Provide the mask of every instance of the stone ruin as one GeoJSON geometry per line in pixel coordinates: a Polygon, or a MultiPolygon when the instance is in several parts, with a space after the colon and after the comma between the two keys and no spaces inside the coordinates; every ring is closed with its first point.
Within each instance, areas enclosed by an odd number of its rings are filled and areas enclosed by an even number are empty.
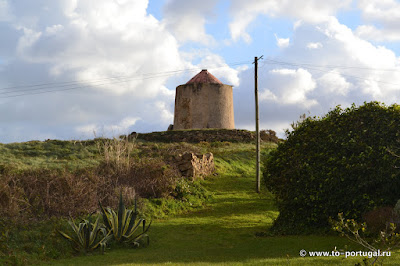
{"type": "Polygon", "coordinates": [[[231,85],[224,84],[205,69],[203,70],[186,83],[177,87],[175,97],[174,122],[172,130],[198,129],[213,128],[219,128],[234,129],[233,90],[231,85]]]}
{"type": "Polygon", "coordinates": [[[201,179],[205,176],[212,175],[215,171],[214,157],[212,153],[208,153],[201,155],[197,155],[193,153],[184,153],[184,154],[176,156],[174,162],[179,170],[183,176],[188,178],[192,180],[201,179]]]}

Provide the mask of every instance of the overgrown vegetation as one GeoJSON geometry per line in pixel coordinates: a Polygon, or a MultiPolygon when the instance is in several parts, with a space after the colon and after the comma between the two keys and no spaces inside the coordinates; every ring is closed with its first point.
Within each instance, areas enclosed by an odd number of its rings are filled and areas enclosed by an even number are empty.
{"type": "MultiPolygon", "coordinates": [[[[96,162],[90,167],[85,167],[71,159],[66,164],[63,160],[56,166],[51,163],[45,167],[34,167],[30,168],[21,161],[16,159],[14,163],[6,164],[0,169],[0,215],[10,218],[15,217],[22,219],[45,219],[52,216],[58,216],[67,217],[71,215],[75,217],[94,212],[99,201],[108,206],[117,206],[117,194],[122,190],[124,197],[127,201],[128,205],[133,203],[135,196],[144,199],[165,199],[182,196],[175,193],[175,189],[180,189],[183,178],[169,159],[180,152],[201,150],[195,146],[184,144],[155,144],[143,143],[135,144],[131,141],[114,139],[99,139],[91,142],[87,141],[84,148],[91,151],[90,156],[96,162]]],[[[41,165],[46,162],[45,155],[52,156],[50,152],[46,150],[47,142],[35,142],[34,146],[37,150],[36,154],[45,154],[32,160],[41,165]]],[[[32,148],[32,142],[22,144],[9,144],[5,146],[17,154],[23,154],[32,148]]],[[[61,154],[69,149],[74,150],[76,143],[69,141],[62,142],[57,140],[56,144],[63,148],[59,153],[61,154]]],[[[48,146],[56,152],[54,145],[48,146]]]]}
{"type": "MultiPolygon", "coordinates": [[[[259,194],[255,192],[255,172],[254,168],[255,144],[220,142],[205,142],[194,145],[182,143],[155,143],[137,142],[130,154],[130,160],[139,160],[145,157],[157,160],[163,159],[167,165],[171,154],[190,149],[195,152],[212,152],[215,157],[217,173],[203,180],[192,182],[186,179],[178,178],[172,193],[166,198],[139,198],[138,203],[141,215],[162,218],[155,219],[151,227],[151,245],[147,248],[133,251],[122,245],[117,245],[106,251],[106,256],[97,255],[89,256],[74,256],[68,242],[59,236],[56,229],[66,232],[71,229],[65,219],[54,218],[18,225],[7,220],[4,227],[0,224],[1,232],[4,232],[5,238],[0,236],[0,264],[26,264],[37,265],[47,263],[59,265],[140,265],[148,264],[157,265],[171,264],[176,265],[208,265],[212,264],[255,265],[347,265],[356,263],[360,258],[327,257],[323,258],[299,257],[299,249],[332,251],[335,247],[353,250],[357,248],[345,239],[335,236],[278,236],[258,237],[255,232],[266,231],[278,215],[273,196],[265,189],[259,194]]],[[[94,153],[99,166],[96,171],[111,174],[116,172],[116,167],[107,167],[102,161],[93,140],[94,153]]],[[[266,156],[277,145],[262,143],[262,156],[266,156]]],[[[400,257],[394,253],[387,261],[394,265],[400,257]]],[[[82,217],[76,217],[75,223],[80,221],[82,217]]],[[[68,165],[75,165],[72,159],[68,165]]],[[[115,197],[119,191],[113,191],[115,197]]],[[[135,191],[128,192],[133,196],[135,191]]]]}
{"type": "Polygon", "coordinates": [[[319,229],[325,230],[329,228],[328,217],[336,217],[337,213],[342,212],[345,217],[352,217],[357,220],[361,220],[363,215],[374,208],[388,206],[393,207],[399,198],[400,184],[400,172],[397,168],[400,164],[398,153],[400,147],[399,142],[400,106],[394,105],[388,107],[375,101],[358,107],[354,105],[344,110],[338,106],[322,118],[308,117],[294,126],[294,130],[287,133],[287,140],[278,147],[265,162],[264,181],[267,188],[273,192],[280,214],[273,227],[275,232],[297,234],[314,232],[319,229]]]}
{"type": "MultiPolygon", "coordinates": [[[[214,193],[214,198],[208,203],[207,208],[154,221],[151,228],[151,243],[149,247],[132,252],[127,249],[114,249],[105,256],[79,257],[54,261],[54,265],[185,265],[314,265],[354,265],[361,257],[300,257],[298,252],[302,249],[309,251],[327,251],[332,252],[335,248],[347,250],[359,250],[359,247],[342,237],[329,235],[287,236],[272,236],[260,237],[255,233],[267,230],[278,215],[278,210],[274,204],[273,195],[264,189],[259,193],[255,193],[255,145],[224,143],[203,143],[202,145],[210,147],[217,160],[217,174],[201,181],[201,185],[214,193]]],[[[393,252],[391,257],[385,262],[389,265],[396,265],[400,256],[393,252]]],[[[264,155],[273,145],[263,145],[264,155]]]]}
{"type": "MultiPolygon", "coordinates": [[[[16,173],[6,173],[1,175],[0,184],[0,214],[4,217],[12,219],[18,218],[19,221],[32,219],[37,220],[46,219],[52,216],[59,216],[67,217],[71,215],[75,217],[84,214],[90,213],[96,210],[98,201],[102,201],[106,204],[115,205],[116,201],[115,199],[116,189],[119,183],[110,176],[98,175],[95,170],[85,170],[74,172],[58,169],[39,169],[35,170],[23,170],[16,173]]],[[[124,191],[129,191],[126,186],[124,191]]],[[[129,196],[127,192],[125,196],[129,196]]]]}
{"type": "MultiPolygon", "coordinates": [[[[26,261],[46,260],[71,255],[69,248],[58,235],[56,229],[68,232],[68,223],[63,217],[72,216],[78,222],[97,210],[99,200],[105,206],[117,207],[117,196],[121,190],[128,207],[132,205],[136,196],[141,210],[140,216],[148,218],[165,217],[202,208],[213,197],[199,181],[191,181],[180,176],[171,163],[175,156],[187,151],[198,153],[205,152],[212,148],[217,150],[226,148],[204,143],[194,145],[183,143],[167,143],[129,142],[124,140],[99,138],[94,140],[82,142],[66,141],[26,142],[28,143],[1,144],[4,152],[0,157],[12,154],[18,154],[10,157],[8,163],[3,162],[0,171],[0,213],[3,218],[0,228],[0,262],[26,264],[26,261]],[[81,163],[89,158],[93,162],[90,166],[81,163]],[[83,153],[88,157],[75,156],[74,152],[83,153]],[[29,150],[36,150],[31,155],[29,150]],[[29,240],[34,237],[34,241],[29,240]]],[[[240,143],[229,147],[230,150],[235,150],[235,145],[240,146],[240,143]]]]}

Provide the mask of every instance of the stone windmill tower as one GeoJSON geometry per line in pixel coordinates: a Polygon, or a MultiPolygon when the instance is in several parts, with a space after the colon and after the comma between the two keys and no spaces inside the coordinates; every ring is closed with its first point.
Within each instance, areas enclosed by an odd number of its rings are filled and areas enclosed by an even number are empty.
{"type": "Polygon", "coordinates": [[[233,93],[232,90],[232,86],[223,84],[223,83],[205,69],[204,69],[185,84],[181,85],[176,88],[175,104],[174,123],[173,130],[186,129],[222,128],[229,129],[234,129],[233,93]]]}

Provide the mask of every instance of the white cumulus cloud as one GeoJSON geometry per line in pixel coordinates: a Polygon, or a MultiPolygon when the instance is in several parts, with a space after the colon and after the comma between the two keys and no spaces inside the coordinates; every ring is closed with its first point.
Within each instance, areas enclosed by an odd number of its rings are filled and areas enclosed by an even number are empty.
{"type": "Polygon", "coordinates": [[[111,135],[116,136],[120,134],[126,134],[131,127],[135,125],[135,123],[140,119],[132,117],[125,117],[120,121],[116,123],[102,124],[96,124],[92,123],[76,127],[75,129],[77,133],[80,137],[90,138],[97,137],[107,136],[111,135]]]}
{"type": "Polygon", "coordinates": [[[13,16],[10,9],[10,6],[7,0],[0,0],[0,22],[5,21],[9,21],[13,19],[13,16]]]}
{"type": "Polygon", "coordinates": [[[317,23],[325,21],[331,16],[335,14],[338,10],[348,8],[352,2],[352,0],[329,0],[325,1],[311,0],[305,0],[298,4],[294,4],[293,1],[285,0],[272,0],[268,1],[260,0],[249,0],[245,1],[239,0],[231,0],[231,13],[233,18],[229,26],[232,39],[235,40],[243,39],[247,42],[251,42],[251,37],[246,30],[250,23],[256,19],[258,15],[267,15],[271,17],[283,17],[292,18],[308,22],[317,23]]]}
{"type": "MultiPolygon", "coordinates": [[[[274,129],[283,137],[283,128],[290,128],[290,124],[298,119],[301,114],[321,116],[337,105],[347,107],[353,103],[361,104],[365,101],[377,100],[390,104],[400,102],[400,58],[391,50],[383,46],[376,45],[361,38],[348,27],[342,24],[334,17],[329,17],[326,21],[315,23],[307,22],[297,23],[290,40],[290,46],[284,49],[279,50],[279,53],[266,59],[268,63],[259,68],[260,108],[260,122],[264,127],[274,129]],[[317,49],[310,49],[310,43],[316,44],[311,46],[321,48],[317,49]]],[[[235,125],[240,128],[254,129],[254,74],[252,69],[240,73],[241,84],[234,93],[235,107],[235,125]],[[242,102],[251,103],[246,105],[242,102]]]]}
{"type": "Polygon", "coordinates": [[[285,48],[289,46],[290,42],[290,38],[279,38],[275,33],[275,37],[277,42],[277,46],[280,48],[285,48]]]}
{"type": "Polygon", "coordinates": [[[348,94],[350,87],[351,89],[351,83],[347,82],[345,78],[338,73],[333,71],[334,72],[329,72],[324,74],[320,77],[318,78],[317,82],[320,89],[328,93],[329,94],[337,94],[345,96],[348,94]]]}
{"type": "Polygon", "coordinates": [[[270,80],[273,82],[268,86],[266,91],[261,93],[261,99],[272,99],[281,103],[286,104],[300,104],[304,105],[308,107],[313,105],[317,103],[316,101],[307,97],[307,93],[315,89],[316,84],[311,75],[307,70],[301,68],[297,69],[274,69],[269,72],[270,80]]]}
{"type": "Polygon", "coordinates": [[[400,33],[398,29],[384,28],[377,28],[376,26],[372,25],[362,25],[357,27],[356,31],[356,35],[363,39],[377,41],[381,42],[388,41],[399,41],[400,39],[400,33]]]}
{"type": "Polygon", "coordinates": [[[377,41],[399,41],[400,39],[399,27],[400,13],[400,2],[393,0],[358,0],[358,7],[360,8],[363,18],[368,24],[359,26],[356,32],[358,36],[365,39],[377,41]],[[375,26],[379,24],[379,27],[375,26]]]}
{"type": "Polygon", "coordinates": [[[214,15],[214,6],[219,1],[209,0],[198,1],[176,0],[169,0],[164,7],[164,22],[168,28],[172,30],[177,39],[181,42],[193,41],[205,44],[210,44],[214,42],[214,38],[210,35],[206,33],[205,25],[214,15]]]}
{"type": "MultiPolygon", "coordinates": [[[[12,135],[6,133],[0,136],[0,142],[29,140],[33,136],[25,132],[34,132],[38,136],[47,136],[61,138],[78,138],[91,128],[120,131],[133,129],[138,131],[163,130],[172,122],[174,88],[165,88],[169,76],[157,74],[184,68],[191,65],[180,56],[178,40],[165,28],[162,22],[147,13],[148,0],[126,1],[91,0],[83,1],[63,1],[17,2],[0,0],[3,7],[6,2],[15,13],[12,21],[6,22],[10,33],[19,37],[7,40],[16,48],[11,54],[0,44],[0,59],[3,54],[9,56],[0,69],[0,84],[2,88],[28,84],[55,83],[46,90],[61,90],[65,88],[64,81],[73,82],[75,89],[66,91],[11,98],[2,98],[14,92],[10,89],[6,90],[8,94],[0,96],[0,123],[9,127],[13,121],[31,121],[31,123],[22,122],[14,127],[12,135]]],[[[34,87],[24,88],[26,92],[33,91],[34,87]]]]}
{"type": "Polygon", "coordinates": [[[323,45],[319,42],[311,42],[307,44],[307,48],[312,49],[319,49],[323,47],[323,45]]]}

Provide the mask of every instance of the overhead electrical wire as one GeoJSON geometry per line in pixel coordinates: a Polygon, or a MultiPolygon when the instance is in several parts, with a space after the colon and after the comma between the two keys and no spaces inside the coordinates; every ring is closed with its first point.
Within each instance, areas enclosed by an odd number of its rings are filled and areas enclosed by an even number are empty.
{"type": "MultiPolygon", "coordinates": [[[[0,88],[0,92],[2,90],[4,90],[19,88],[25,88],[42,86],[57,85],[68,84],[66,85],[85,82],[89,82],[106,80],[115,79],[128,78],[144,76],[145,77],[150,76],[154,76],[168,74],[175,74],[181,72],[186,72],[199,70],[201,68],[189,68],[187,69],[175,70],[162,72],[139,74],[134,75],[136,76],[116,76],[105,78],[95,79],[91,79],[72,81],[58,82],[46,83],[30,85],[22,85],[10,87],[0,88]]],[[[228,66],[233,66],[237,65],[248,64],[252,62],[250,61],[241,61],[243,62],[239,62],[228,64],[226,65],[228,66]]],[[[209,69],[211,69],[222,68],[227,66],[221,66],[219,67],[214,67],[209,69]]]]}
{"type": "MultiPolygon", "coordinates": [[[[121,83],[126,82],[133,80],[142,80],[151,78],[155,78],[167,76],[172,75],[170,74],[162,74],[164,75],[159,74],[161,75],[156,75],[152,76],[138,77],[134,76],[134,77],[118,77],[107,78],[92,80],[78,81],[72,82],[50,83],[38,85],[33,85],[25,87],[20,86],[12,91],[2,92],[0,92],[0,96],[2,94],[8,94],[17,92],[30,91],[45,89],[54,87],[52,84],[56,85],[55,87],[58,88],[66,87],[76,85],[78,85],[76,88],[83,87],[87,87],[104,85],[121,83]],[[104,83],[98,83],[98,82],[103,80],[111,80],[110,82],[104,83]],[[85,83],[89,83],[90,81],[90,84],[86,85],[80,85],[79,84],[85,83]],[[31,88],[33,87],[40,87],[38,88],[31,88]]],[[[0,91],[3,90],[7,90],[5,89],[0,89],[0,91]]]]}
{"type": "MultiPolygon", "coordinates": [[[[202,68],[189,68],[185,69],[169,71],[153,73],[137,74],[132,76],[119,76],[106,78],[94,79],[60,82],[45,83],[29,85],[23,85],[10,87],[0,88],[0,98],[9,98],[22,96],[29,95],[33,95],[53,92],[73,90],[84,88],[88,88],[96,86],[110,85],[127,82],[135,80],[142,80],[158,78],[171,76],[186,72],[190,72],[197,71],[202,68]],[[89,83],[86,85],[82,85],[82,83],[89,83]],[[13,95],[6,95],[11,94],[13,95]]],[[[224,66],[216,67],[212,67],[208,69],[216,69],[223,68],[229,66],[234,66],[239,65],[250,64],[252,61],[242,61],[228,64],[224,66]]]]}
{"type": "Polygon", "coordinates": [[[261,67],[263,67],[268,64],[273,65],[287,65],[297,67],[302,67],[309,70],[313,70],[326,73],[334,73],[339,74],[342,76],[358,79],[358,80],[371,81],[384,84],[396,86],[400,86],[400,84],[393,83],[379,80],[365,78],[353,75],[345,74],[342,73],[337,70],[344,69],[358,69],[374,71],[385,71],[400,72],[400,70],[392,69],[379,69],[362,67],[348,66],[327,66],[308,64],[302,63],[298,63],[286,62],[268,59],[265,59],[264,65],[261,67]],[[333,68],[330,70],[324,70],[319,68],[333,68]]]}
{"type": "MultiPolygon", "coordinates": [[[[31,85],[24,85],[16,86],[12,87],[0,88],[0,91],[8,90],[19,91],[25,91],[32,90],[41,89],[49,87],[63,87],[81,84],[84,83],[92,83],[89,85],[97,85],[94,83],[111,80],[115,80],[118,81],[125,80],[145,79],[149,77],[154,77],[154,78],[166,75],[175,74],[181,71],[170,71],[168,72],[162,72],[158,73],[152,75],[151,73],[134,75],[135,76],[118,76],[105,78],[95,79],[80,80],[74,81],[58,82],[46,83],[31,85]]],[[[188,69],[184,71],[189,71],[188,69]]]]}
{"type": "Polygon", "coordinates": [[[269,59],[265,59],[265,61],[273,63],[280,64],[296,66],[309,66],[318,68],[322,68],[341,69],[357,69],[362,70],[381,71],[400,72],[400,70],[399,69],[389,68],[383,69],[377,68],[373,68],[354,66],[350,66],[330,65],[318,65],[307,63],[298,63],[288,62],[276,60],[269,59]]]}
{"type": "MultiPolygon", "coordinates": [[[[71,81],[45,83],[29,85],[23,85],[1,88],[0,89],[0,99],[48,93],[88,88],[98,86],[111,85],[128,82],[136,80],[144,80],[172,76],[184,73],[197,71],[202,68],[190,68],[186,69],[176,70],[161,72],[139,74],[128,76],[117,76],[105,78],[91,79],[71,81]],[[88,85],[84,85],[85,82],[88,85]]],[[[336,73],[346,77],[349,77],[361,80],[370,81],[390,85],[400,86],[400,84],[398,84],[351,75],[339,72],[338,70],[344,70],[353,69],[373,71],[383,71],[400,72],[400,70],[394,69],[382,69],[352,66],[324,65],[318,65],[307,63],[297,63],[268,59],[264,59],[264,64],[259,68],[262,68],[267,65],[276,65],[296,67],[301,67],[309,70],[313,70],[326,73],[336,73]]],[[[227,64],[219,67],[211,67],[208,69],[217,69],[229,66],[246,65],[252,63],[252,61],[242,61],[227,64]]]]}

